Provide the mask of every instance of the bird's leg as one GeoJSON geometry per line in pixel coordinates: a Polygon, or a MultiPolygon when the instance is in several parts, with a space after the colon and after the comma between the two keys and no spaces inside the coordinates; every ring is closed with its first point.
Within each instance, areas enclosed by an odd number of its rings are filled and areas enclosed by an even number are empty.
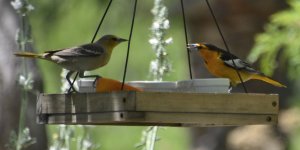
{"type": "Polygon", "coordinates": [[[80,71],[82,72],[79,72],[79,77],[82,78],[95,78],[94,82],[93,83],[93,87],[96,87],[96,83],[99,78],[101,78],[101,76],[97,75],[89,75],[85,76],[84,73],[84,71],[80,71]]]}
{"type": "Polygon", "coordinates": [[[228,88],[228,93],[231,93],[232,87],[232,85],[231,82],[228,88]]]}
{"type": "MultiPolygon", "coordinates": [[[[69,88],[67,93],[69,94],[69,93],[73,92],[77,92],[73,86],[73,84],[70,79],[71,75],[75,72],[73,71],[69,71],[66,76],[66,79],[70,86],[70,88],[69,88]]],[[[75,79],[74,80],[75,82],[75,79]]]]}

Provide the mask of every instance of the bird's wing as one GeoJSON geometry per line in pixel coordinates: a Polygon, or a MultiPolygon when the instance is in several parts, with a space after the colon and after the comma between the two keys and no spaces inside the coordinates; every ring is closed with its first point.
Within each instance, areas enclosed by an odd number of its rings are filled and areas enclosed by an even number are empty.
{"type": "Polygon", "coordinates": [[[238,58],[238,57],[227,52],[222,52],[224,53],[221,53],[220,57],[226,66],[239,70],[242,70],[250,72],[255,73],[261,74],[262,73],[254,69],[247,63],[238,58]]]}
{"type": "Polygon", "coordinates": [[[51,55],[54,55],[62,57],[85,57],[98,56],[102,55],[105,51],[105,50],[101,45],[95,44],[85,44],[87,45],[83,45],[76,47],[69,48],[60,50],[50,51],[44,52],[49,54],[51,55]]]}

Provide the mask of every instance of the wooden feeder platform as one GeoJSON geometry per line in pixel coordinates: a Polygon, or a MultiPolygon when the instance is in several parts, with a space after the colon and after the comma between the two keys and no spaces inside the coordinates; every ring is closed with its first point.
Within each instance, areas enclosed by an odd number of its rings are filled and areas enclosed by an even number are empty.
{"type": "Polygon", "coordinates": [[[65,94],[41,94],[38,99],[37,108],[37,122],[41,124],[71,124],[94,125],[125,125],[134,126],[147,125],[170,126],[186,126],[190,127],[199,126],[205,127],[216,126],[234,126],[258,124],[268,124],[270,125],[277,124],[279,107],[279,99],[277,94],[248,94],[236,93],[232,94],[222,93],[198,93],[176,92],[151,92],[119,91],[121,92],[101,93],[87,93],[65,94]]]}

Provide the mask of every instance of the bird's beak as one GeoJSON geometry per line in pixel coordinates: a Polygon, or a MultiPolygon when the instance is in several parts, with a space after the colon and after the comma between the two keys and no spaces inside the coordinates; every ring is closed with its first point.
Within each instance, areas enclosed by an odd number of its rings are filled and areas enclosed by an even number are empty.
{"type": "Polygon", "coordinates": [[[123,42],[128,41],[127,39],[119,38],[118,41],[119,43],[123,42]]]}
{"type": "Polygon", "coordinates": [[[191,51],[198,51],[199,49],[198,48],[200,45],[196,43],[192,44],[187,44],[187,48],[191,51]]]}

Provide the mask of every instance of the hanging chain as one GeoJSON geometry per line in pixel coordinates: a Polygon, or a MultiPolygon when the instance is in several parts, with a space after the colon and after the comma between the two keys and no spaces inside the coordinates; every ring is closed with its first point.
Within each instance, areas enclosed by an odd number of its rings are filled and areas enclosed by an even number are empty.
{"type": "Polygon", "coordinates": [[[137,1],[138,0],[135,0],[133,14],[131,24],[130,32],[128,42],[127,52],[125,64],[124,70],[122,83],[121,90],[125,89],[124,88],[124,85],[126,77],[128,62],[130,49],[131,41],[133,30],[135,18],[136,13],[137,1]]]}
{"type": "MultiPolygon", "coordinates": [[[[223,35],[220,27],[217,20],[212,8],[208,0],[206,0],[207,5],[213,18],[216,25],[218,29],[218,31],[221,37],[226,48],[227,52],[231,54],[229,47],[227,44],[227,43],[223,35]]],[[[236,71],[241,82],[244,90],[246,92],[244,93],[248,93],[247,89],[244,83],[239,71],[237,69],[236,71]]],[[[231,57],[232,62],[235,68],[237,68],[236,63],[235,64],[234,59],[232,55],[230,55],[231,57]]]]}
{"type": "MultiPolygon", "coordinates": [[[[187,32],[186,21],[185,16],[184,5],[183,0],[181,0],[181,7],[183,19],[184,26],[185,40],[186,46],[188,43],[188,39],[187,32]]],[[[193,79],[192,72],[191,63],[190,56],[190,52],[188,48],[187,49],[188,64],[189,68],[190,79],[193,79]]]]}
{"type": "Polygon", "coordinates": [[[110,0],[110,1],[101,19],[96,30],[91,42],[92,43],[93,43],[101,26],[109,9],[112,2],[112,0],[110,0]]]}

